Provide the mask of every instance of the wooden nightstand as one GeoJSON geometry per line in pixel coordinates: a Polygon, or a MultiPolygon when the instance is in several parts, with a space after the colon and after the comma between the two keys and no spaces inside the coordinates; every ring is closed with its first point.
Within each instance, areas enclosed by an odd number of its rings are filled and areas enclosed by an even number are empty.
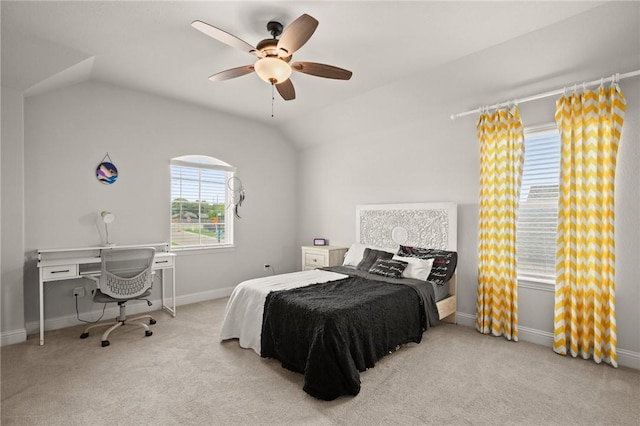
{"type": "Polygon", "coordinates": [[[347,252],[348,248],[335,246],[302,246],[302,270],[311,270],[319,267],[332,266],[340,266],[343,262],[345,253],[347,252]]]}

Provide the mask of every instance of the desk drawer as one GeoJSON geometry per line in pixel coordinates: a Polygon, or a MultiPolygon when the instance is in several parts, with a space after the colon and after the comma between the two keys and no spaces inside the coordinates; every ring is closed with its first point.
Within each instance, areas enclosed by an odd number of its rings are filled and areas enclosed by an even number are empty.
{"type": "Polygon", "coordinates": [[[67,265],[63,265],[49,266],[43,267],[42,271],[43,275],[43,280],[46,281],[56,280],[69,278],[73,278],[78,276],[78,264],[69,264],[67,265]]]}
{"type": "Polygon", "coordinates": [[[174,257],[176,256],[156,256],[153,261],[152,268],[155,269],[160,269],[172,267],[174,264],[174,257]]]}

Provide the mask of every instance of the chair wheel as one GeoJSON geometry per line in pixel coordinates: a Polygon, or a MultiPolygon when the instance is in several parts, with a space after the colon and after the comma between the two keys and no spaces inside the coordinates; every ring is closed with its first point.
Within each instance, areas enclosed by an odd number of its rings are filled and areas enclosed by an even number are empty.
{"type": "Polygon", "coordinates": [[[108,340],[105,340],[101,341],[102,348],[103,347],[105,347],[110,345],[110,342],[108,340]]]}
{"type": "Polygon", "coordinates": [[[89,335],[89,333],[87,332],[85,332],[81,334],[80,338],[82,339],[86,339],[89,335]]]}
{"type": "Polygon", "coordinates": [[[156,324],[157,321],[155,319],[151,318],[149,321],[149,324],[152,325],[156,324]]]}
{"type": "Polygon", "coordinates": [[[147,336],[147,337],[152,335],[153,333],[152,331],[148,330],[145,331],[145,336],[147,336]]]}

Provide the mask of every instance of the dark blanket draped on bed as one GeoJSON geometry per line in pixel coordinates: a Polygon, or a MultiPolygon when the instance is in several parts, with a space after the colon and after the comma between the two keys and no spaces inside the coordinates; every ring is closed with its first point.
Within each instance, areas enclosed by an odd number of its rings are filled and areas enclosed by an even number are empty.
{"type": "Polygon", "coordinates": [[[330,401],[341,395],[357,395],[360,390],[360,371],[373,367],[377,361],[387,354],[396,350],[399,345],[410,342],[419,343],[426,328],[437,323],[437,312],[432,284],[412,280],[411,286],[382,281],[364,276],[354,276],[344,279],[291,290],[271,292],[265,302],[261,340],[261,356],[275,358],[281,361],[283,367],[304,374],[304,390],[312,396],[330,401]]]}

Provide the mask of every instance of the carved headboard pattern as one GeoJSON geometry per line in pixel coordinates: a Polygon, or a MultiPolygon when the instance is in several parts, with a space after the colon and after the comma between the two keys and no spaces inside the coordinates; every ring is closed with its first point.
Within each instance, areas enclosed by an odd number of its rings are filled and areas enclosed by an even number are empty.
{"type": "Polygon", "coordinates": [[[429,248],[435,248],[455,251],[457,246],[457,205],[453,203],[409,203],[405,204],[392,204],[358,205],[356,209],[356,242],[383,248],[397,248],[400,244],[410,246],[429,248]]]}

